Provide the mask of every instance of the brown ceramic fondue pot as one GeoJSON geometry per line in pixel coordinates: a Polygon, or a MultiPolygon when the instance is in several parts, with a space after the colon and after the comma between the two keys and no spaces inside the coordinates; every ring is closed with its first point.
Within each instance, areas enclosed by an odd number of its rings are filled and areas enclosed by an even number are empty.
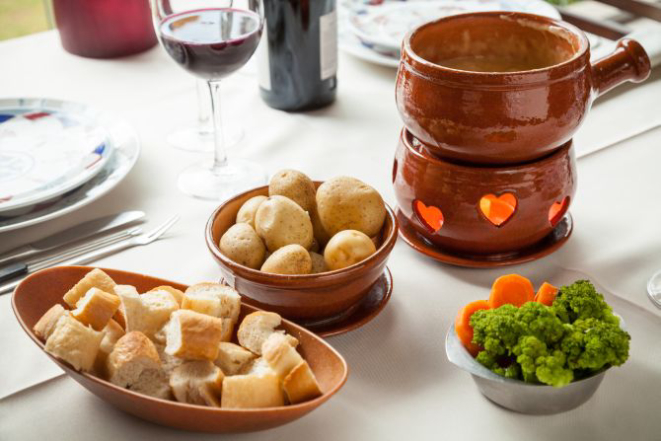
{"type": "Polygon", "coordinates": [[[548,156],[535,162],[512,166],[468,166],[443,160],[430,153],[408,130],[403,129],[395,157],[393,180],[399,210],[418,233],[434,245],[458,254],[467,256],[507,254],[533,246],[549,235],[565,214],[575,193],[576,173],[574,154],[571,140],[548,156]]]}
{"type": "Polygon", "coordinates": [[[424,25],[411,32],[404,40],[396,87],[397,105],[406,127],[436,156],[478,164],[513,164],[540,158],[568,142],[581,124],[594,99],[624,81],[640,82],[650,74],[650,60],[640,44],[630,39],[621,40],[613,53],[591,64],[589,43],[584,33],[570,24],[544,17],[529,14],[508,12],[482,12],[447,17],[424,25]]]}

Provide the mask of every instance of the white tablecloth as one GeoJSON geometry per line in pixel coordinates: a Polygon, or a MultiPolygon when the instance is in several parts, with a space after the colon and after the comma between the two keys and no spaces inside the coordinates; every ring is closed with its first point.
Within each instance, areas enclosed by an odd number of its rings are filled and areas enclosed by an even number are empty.
{"type": "MultiPolygon", "coordinates": [[[[328,340],[347,358],[351,375],[345,387],[329,403],[297,422],[269,432],[231,437],[245,439],[387,440],[416,439],[539,439],[652,440],[661,438],[661,418],[657,418],[661,394],[661,319],[644,294],[647,278],[661,267],[661,130],[657,129],[579,160],[579,188],[571,210],[575,221],[574,237],[558,252],[534,263],[499,270],[471,270],[442,265],[416,253],[399,240],[389,260],[395,287],[391,302],[378,318],[359,330],[328,340]],[[444,335],[460,306],[473,299],[486,298],[492,280],[503,273],[517,272],[531,277],[536,284],[567,274],[566,268],[580,270],[626,301],[617,301],[617,307],[630,324],[633,337],[631,361],[610,373],[593,399],[573,412],[544,418],[508,413],[479,395],[469,375],[449,364],[444,353],[444,335]]],[[[128,178],[107,196],[79,211],[44,224],[0,235],[0,251],[50,234],[87,219],[134,208],[147,212],[152,225],[177,212],[182,218],[166,239],[98,261],[98,265],[146,273],[186,283],[217,279],[220,273],[205,246],[202,229],[216,203],[191,199],[178,192],[175,178],[182,167],[203,157],[170,148],[164,139],[174,128],[196,121],[194,79],[174,65],[159,47],[141,55],[118,60],[90,60],[64,53],[55,31],[0,43],[0,96],[42,96],[84,102],[120,114],[136,128],[144,145],[141,158],[128,178]]],[[[353,175],[376,187],[392,205],[394,197],[390,183],[391,163],[401,124],[394,102],[394,70],[373,66],[343,55],[341,59],[337,102],[324,110],[293,115],[268,108],[260,99],[252,65],[225,81],[223,106],[228,120],[241,123],[247,134],[243,143],[230,151],[230,157],[241,156],[258,160],[272,173],[282,168],[296,168],[319,180],[339,175],[353,175]]],[[[11,312],[9,295],[0,299],[0,440],[36,440],[199,439],[205,436],[177,431],[147,423],[117,411],[65,377],[56,377],[59,371],[24,335],[11,312]]],[[[661,117],[661,71],[657,70],[646,84],[638,87],[624,86],[599,101],[576,139],[580,151],[590,151],[625,132],[648,126],[661,117]]]]}

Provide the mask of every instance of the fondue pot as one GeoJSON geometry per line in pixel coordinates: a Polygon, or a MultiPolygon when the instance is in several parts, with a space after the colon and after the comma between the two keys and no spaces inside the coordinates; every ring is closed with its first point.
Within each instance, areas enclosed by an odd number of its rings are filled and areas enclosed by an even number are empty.
{"type": "Polygon", "coordinates": [[[594,99],[624,81],[641,81],[648,77],[651,69],[649,59],[641,45],[633,40],[622,39],[612,54],[591,64],[589,42],[584,33],[570,24],[545,17],[522,13],[484,12],[447,17],[421,26],[408,35],[403,43],[396,90],[397,107],[405,125],[414,136],[440,157],[478,164],[506,164],[533,160],[542,157],[570,140],[583,121],[594,99]]]}
{"type": "Polygon", "coordinates": [[[545,17],[513,12],[482,12],[447,17],[421,26],[408,34],[403,43],[396,89],[397,106],[405,125],[400,137],[393,168],[393,183],[397,200],[401,234],[407,243],[419,251],[444,262],[467,266],[494,266],[530,260],[552,252],[564,243],[571,233],[573,225],[568,210],[576,191],[576,170],[572,137],[583,121],[594,99],[624,81],[644,81],[651,71],[650,59],[641,45],[633,39],[621,40],[612,54],[591,64],[589,42],[584,33],[572,25],[545,17]]]}

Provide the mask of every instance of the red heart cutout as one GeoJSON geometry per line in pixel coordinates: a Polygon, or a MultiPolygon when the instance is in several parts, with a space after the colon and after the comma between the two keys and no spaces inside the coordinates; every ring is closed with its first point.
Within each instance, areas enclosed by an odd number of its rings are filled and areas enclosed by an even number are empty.
{"type": "Polygon", "coordinates": [[[444,217],[442,211],[438,208],[434,206],[426,206],[421,200],[414,200],[413,205],[413,210],[421,223],[432,233],[437,233],[442,228],[444,221],[444,217]]]}
{"type": "Polygon", "coordinates": [[[510,193],[505,193],[498,196],[492,194],[488,194],[482,197],[479,202],[479,208],[483,215],[493,224],[498,227],[499,227],[512,217],[516,209],[517,204],[517,200],[514,194],[510,193]]]}
{"type": "Polygon", "coordinates": [[[564,216],[569,206],[570,201],[570,197],[566,196],[561,202],[554,202],[551,206],[549,210],[548,217],[549,221],[554,228],[564,216]]]}

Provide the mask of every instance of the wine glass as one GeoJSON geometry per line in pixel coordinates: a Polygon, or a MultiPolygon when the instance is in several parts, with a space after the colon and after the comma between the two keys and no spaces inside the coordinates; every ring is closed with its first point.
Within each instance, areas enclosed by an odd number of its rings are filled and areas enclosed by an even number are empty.
{"type": "MultiPolygon", "coordinates": [[[[201,153],[209,153],[214,151],[214,129],[211,116],[211,106],[207,83],[204,79],[195,79],[196,87],[197,105],[198,111],[195,123],[170,133],[167,137],[167,142],[177,149],[190,152],[201,153]]],[[[238,144],[243,139],[244,133],[242,129],[236,121],[228,125],[223,115],[224,124],[223,129],[225,130],[224,137],[226,148],[232,147],[238,144]]]]}
{"type": "Polygon", "coordinates": [[[649,298],[656,307],[661,309],[661,269],[651,277],[648,282],[647,289],[649,298]]]}
{"type": "Polygon", "coordinates": [[[173,60],[188,72],[206,81],[211,97],[211,110],[214,127],[214,138],[215,154],[212,163],[203,162],[189,167],[179,174],[178,186],[184,193],[203,199],[224,200],[246,189],[264,184],[267,177],[263,168],[252,162],[235,159],[228,163],[220,107],[220,85],[222,80],[243,66],[254,53],[260,40],[263,24],[263,10],[261,0],[151,0],[154,22],[161,44],[173,60]]]}

